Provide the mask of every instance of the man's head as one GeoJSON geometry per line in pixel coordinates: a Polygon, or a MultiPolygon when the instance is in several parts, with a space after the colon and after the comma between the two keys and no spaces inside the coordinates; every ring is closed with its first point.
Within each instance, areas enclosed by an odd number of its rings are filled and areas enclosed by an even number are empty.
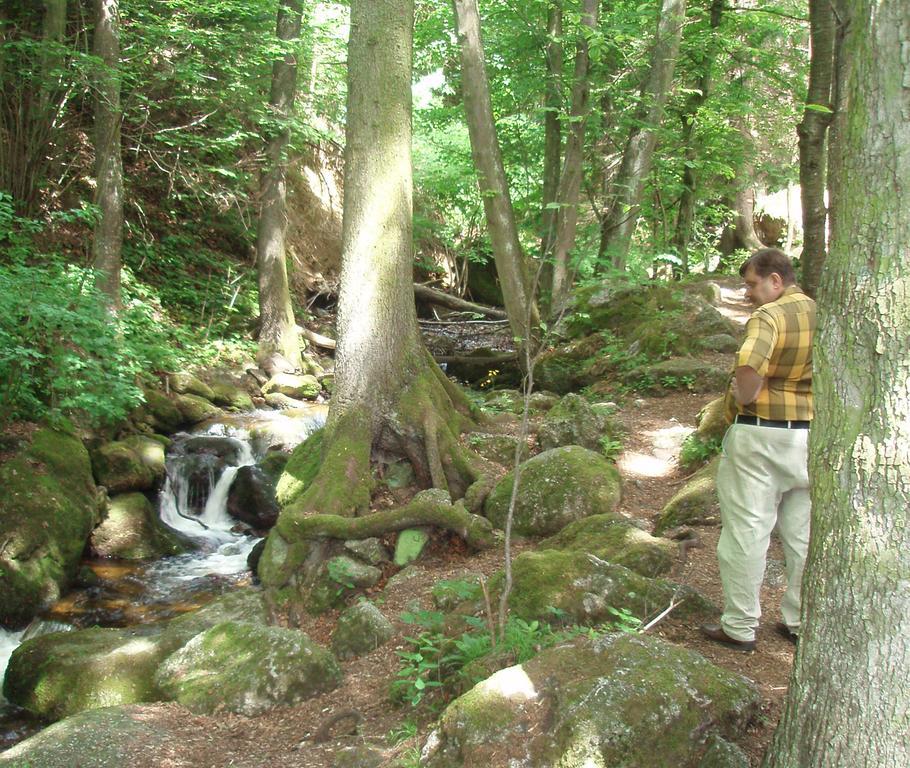
{"type": "Polygon", "coordinates": [[[795,275],[791,261],[782,251],[774,248],[763,248],[755,251],[741,266],[739,272],[746,285],[746,297],[754,306],[759,307],[777,300],[788,286],[795,284],[795,275]]]}

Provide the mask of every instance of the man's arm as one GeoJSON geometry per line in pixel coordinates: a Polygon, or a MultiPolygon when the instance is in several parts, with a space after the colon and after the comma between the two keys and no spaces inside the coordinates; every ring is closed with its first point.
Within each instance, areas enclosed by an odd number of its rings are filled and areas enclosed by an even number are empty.
{"type": "Polygon", "coordinates": [[[735,371],[735,376],[732,383],[732,389],[734,397],[739,405],[748,405],[756,400],[761,389],[764,379],[759,375],[755,369],[750,366],[738,366],[735,371]]]}

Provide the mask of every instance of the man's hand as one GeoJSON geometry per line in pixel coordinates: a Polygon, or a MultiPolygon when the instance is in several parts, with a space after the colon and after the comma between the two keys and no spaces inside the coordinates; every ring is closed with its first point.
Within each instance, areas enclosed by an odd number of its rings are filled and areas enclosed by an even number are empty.
{"type": "Polygon", "coordinates": [[[736,368],[735,375],[731,384],[733,396],[739,405],[747,405],[755,401],[761,389],[764,379],[751,366],[740,366],[736,368]]]}

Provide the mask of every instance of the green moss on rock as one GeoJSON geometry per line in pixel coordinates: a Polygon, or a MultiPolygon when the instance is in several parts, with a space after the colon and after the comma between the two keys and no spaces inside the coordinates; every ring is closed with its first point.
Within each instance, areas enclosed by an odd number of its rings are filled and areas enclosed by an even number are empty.
{"type": "Polygon", "coordinates": [[[720,458],[717,457],[696,473],[667,503],[658,516],[654,531],[656,535],[681,525],[718,525],[720,518],[719,506],[716,489],[716,475],[720,458]]]}
{"type": "Polygon", "coordinates": [[[284,508],[290,505],[301,497],[318,473],[321,464],[324,430],[320,428],[295,448],[285,465],[276,485],[276,499],[280,507],[284,508]]]}
{"type": "Polygon", "coordinates": [[[163,525],[153,507],[143,493],[129,493],[116,496],[109,500],[105,517],[92,533],[91,548],[97,556],[132,560],[140,560],[184,553],[188,549],[181,538],[163,525]]]}
{"type": "MultiPolygon", "coordinates": [[[[521,464],[518,491],[514,510],[513,531],[516,535],[543,536],[554,534],[569,523],[591,515],[612,512],[620,502],[620,476],[614,465],[598,454],[579,446],[566,446],[544,452],[521,464]]],[[[496,527],[502,528],[505,524],[513,482],[513,473],[509,473],[494,488],[485,502],[485,514],[496,527]]]]}
{"type": "MultiPolygon", "coordinates": [[[[103,486],[112,494],[149,490],[155,485],[156,473],[151,464],[143,460],[143,454],[134,450],[133,446],[125,442],[112,442],[101,445],[91,453],[93,471],[98,484],[103,486]]],[[[163,446],[150,440],[158,447],[163,455],[163,446]]]]}

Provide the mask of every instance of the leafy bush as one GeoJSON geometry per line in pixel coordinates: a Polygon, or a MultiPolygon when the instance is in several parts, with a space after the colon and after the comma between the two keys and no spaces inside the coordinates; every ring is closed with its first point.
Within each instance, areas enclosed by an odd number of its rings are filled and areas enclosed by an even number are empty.
{"type": "Polygon", "coordinates": [[[718,437],[711,438],[703,441],[694,431],[684,439],[680,450],[679,463],[684,469],[691,470],[696,468],[707,461],[720,452],[722,439],[718,437]]]}

